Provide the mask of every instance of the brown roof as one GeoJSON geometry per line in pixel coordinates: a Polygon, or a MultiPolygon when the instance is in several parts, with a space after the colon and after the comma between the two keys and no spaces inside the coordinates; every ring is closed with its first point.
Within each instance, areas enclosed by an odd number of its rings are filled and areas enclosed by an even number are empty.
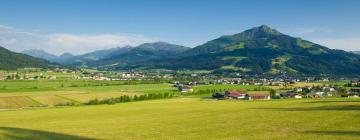
{"type": "Polygon", "coordinates": [[[225,91],[226,94],[233,95],[238,95],[245,94],[245,91],[235,90],[228,90],[230,91],[225,91]]]}
{"type": "Polygon", "coordinates": [[[266,93],[257,93],[253,94],[248,94],[248,96],[253,97],[263,97],[270,96],[270,94],[266,93]]]}

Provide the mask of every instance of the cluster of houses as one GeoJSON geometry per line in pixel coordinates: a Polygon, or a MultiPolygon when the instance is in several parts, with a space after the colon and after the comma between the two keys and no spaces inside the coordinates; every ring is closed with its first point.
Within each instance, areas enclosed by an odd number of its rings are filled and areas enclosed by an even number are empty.
{"type": "Polygon", "coordinates": [[[360,79],[356,78],[352,79],[346,86],[351,87],[360,87],[360,79]]]}
{"type": "Polygon", "coordinates": [[[349,90],[347,96],[350,97],[356,97],[356,98],[360,97],[360,88],[353,88],[349,90]]]}
{"type": "Polygon", "coordinates": [[[45,75],[42,73],[38,74],[28,73],[24,73],[12,72],[14,73],[9,73],[0,75],[0,80],[35,80],[44,79],[53,80],[58,79],[56,78],[58,77],[49,75],[45,75]]]}
{"type": "Polygon", "coordinates": [[[293,90],[285,92],[280,93],[280,97],[285,98],[304,98],[302,97],[311,98],[328,97],[332,96],[340,90],[340,87],[339,87],[335,85],[329,85],[327,86],[309,86],[294,88],[293,90]]]}
{"type": "Polygon", "coordinates": [[[241,90],[227,90],[229,91],[222,92],[218,92],[214,94],[213,93],[213,98],[220,99],[228,99],[245,100],[269,100],[271,99],[271,95],[268,93],[253,93],[249,94],[245,91],[241,90]]]}

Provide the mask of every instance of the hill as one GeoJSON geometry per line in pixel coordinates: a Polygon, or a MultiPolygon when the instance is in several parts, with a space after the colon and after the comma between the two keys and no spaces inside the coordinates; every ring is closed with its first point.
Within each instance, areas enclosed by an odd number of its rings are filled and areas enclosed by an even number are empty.
{"type": "Polygon", "coordinates": [[[352,51],[352,53],[359,54],[360,54],[360,51],[352,51]]]}
{"type": "Polygon", "coordinates": [[[165,68],[170,69],[211,70],[215,72],[236,72],[254,74],[262,74],[266,73],[273,74],[280,73],[299,74],[314,75],[323,74],[346,75],[360,75],[360,56],[355,54],[339,50],[333,50],[315,43],[298,38],[289,36],[282,33],[265,25],[262,25],[237,34],[227,36],[223,36],[196,47],[183,52],[175,57],[167,59],[154,59],[146,61],[141,61],[127,65],[123,67],[120,66],[116,69],[135,68],[165,68]]]}
{"type": "Polygon", "coordinates": [[[110,57],[93,62],[90,64],[91,66],[110,67],[128,67],[133,64],[146,61],[161,59],[169,59],[175,57],[179,54],[189,49],[191,49],[190,48],[178,45],[176,45],[164,42],[156,42],[152,43],[145,43],[138,46],[125,50],[115,51],[108,56],[110,57]]]}
{"type": "Polygon", "coordinates": [[[45,50],[35,49],[31,49],[29,50],[25,50],[21,52],[21,53],[31,56],[35,57],[40,58],[51,61],[55,59],[56,57],[57,59],[57,56],[44,51],[45,50]]]}
{"type": "Polygon", "coordinates": [[[13,52],[2,47],[0,47],[0,69],[3,70],[13,70],[19,68],[29,68],[27,67],[36,68],[45,68],[50,66],[51,64],[51,63],[43,59],[32,57],[28,55],[13,52]]]}

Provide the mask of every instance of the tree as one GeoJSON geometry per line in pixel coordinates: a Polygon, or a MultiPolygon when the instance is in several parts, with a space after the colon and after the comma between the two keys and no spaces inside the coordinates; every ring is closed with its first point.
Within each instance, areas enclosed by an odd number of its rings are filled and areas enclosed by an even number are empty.
{"type": "Polygon", "coordinates": [[[270,91],[270,95],[273,97],[277,96],[276,95],[276,90],[272,89],[270,91]]]}

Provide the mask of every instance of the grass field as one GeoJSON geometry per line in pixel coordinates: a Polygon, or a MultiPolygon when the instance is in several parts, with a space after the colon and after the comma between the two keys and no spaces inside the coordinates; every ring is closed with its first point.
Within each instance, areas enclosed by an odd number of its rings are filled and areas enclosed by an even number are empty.
{"type": "Polygon", "coordinates": [[[62,80],[38,80],[32,81],[16,80],[14,81],[0,81],[0,109],[12,109],[32,107],[36,107],[41,106],[41,107],[48,106],[50,107],[55,105],[71,103],[84,103],[90,100],[95,99],[102,99],[122,96],[123,95],[135,95],[149,93],[154,93],[177,92],[176,88],[169,84],[136,84],[128,85],[123,81],[104,81],[62,80]]]}
{"type": "Polygon", "coordinates": [[[6,111],[0,112],[0,139],[13,140],[36,139],[40,140],[55,139],[63,139],[67,140],[78,139],[82,140],[101,139],[230,139],[296,139],[300,140],[313,139],[326,140],[333,139],[337,140],[352,139],[360,139],[360,100],[340,99],[312,99],[290,100],[250,101],[219,101],[196,98],[176,98],[174,99],[159,100],[125,103],[110,105],[86,106],[28,110],[6,111]]]}

